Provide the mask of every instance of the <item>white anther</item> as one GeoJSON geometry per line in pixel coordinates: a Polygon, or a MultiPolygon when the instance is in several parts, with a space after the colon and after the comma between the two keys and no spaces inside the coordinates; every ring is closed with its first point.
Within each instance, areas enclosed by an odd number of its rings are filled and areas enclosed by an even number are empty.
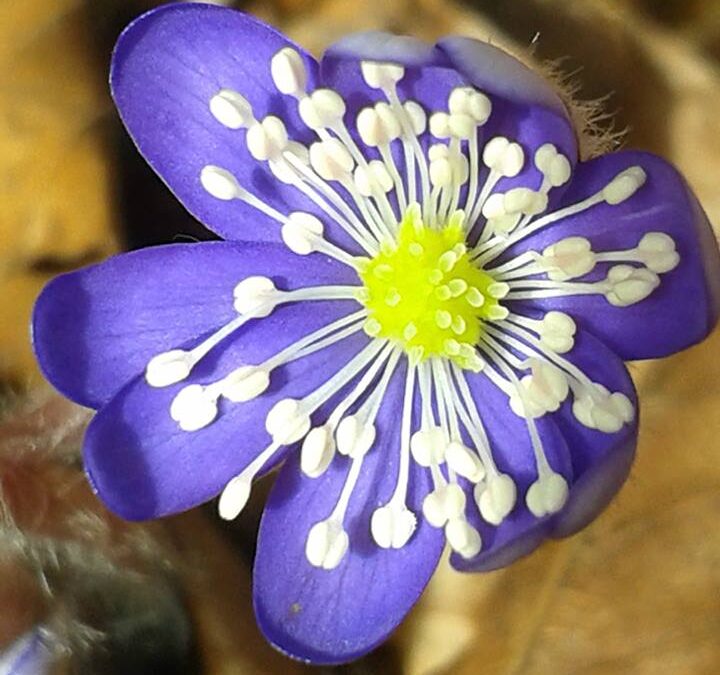
{"type": "Polygon", "coordinates": [[[416,101],[408,100],[403,105],[404,109],[410,120],[413,132],[417,136],[418,136],[424,133],[427,127],[427,116],[423,108],[416,101]]]}
{"type": "Polygon", "coordinates": [[[540,170],[550,183],[551,187],[558,187],[563,185],[570,179],[572,169],[569,160],[563,155],[558,152],[556,147],[549,143],[542,146],[536,151],[534,159],[536,167],[540,170]]]}
{"type": "Polygon", "coordinates": [[[479,532],[466,521],[465,517],[449,520],[445,527],[445,535],[449,544],[454,551],[466,559],[472,558],[479,553],[482,547],[482,541],[479,532]]]}
{"type": "Polygon", "coordinates": [[[254,122],[254,118],[251,105],[243,96],[234,90],[226,89],[222,89],[210,100],[209,107],[212,114],[221,124],[230,129],[238,129],[250,126],[254,122]]]}
{"type": "Polygon", "coordinates": [[[471,116],[478,125],[484,124],[490,116],[491,110],[491,103],[489,98],[485,95],[469,87],[460,87],[453,90],[450,95],[448,102],[448,108],[452,114],[462,114],[471,116]]]}
{"type": "Polygon", "coordinates": [[[417,521],[415,515],[404,506],[391,503],[375,510],[371,519],[371,533],[374,541],[382,548],[388,548],[400,549],[408,542],[416,528],[417,521]]]}
{"type": "Polygon", "coordinates": [[[502,236],[506,236],[515,229],[522,219],[522,213],[503,215],[491,218],[488,219],[486,226],[491,232],[502,236]]]}
{"type": "Polygon", "coordinates": [[[644,235],[640,241],[637,248],[638,255],[641,261],[652,271],[658,274],[669,272],[678,265],[680,258],[676,250],[674,241],[669,235],[659,232],[651,232],[644,235]]]}
{"type": "Polygon", "coordinates": [[[568,485],[564,477],[557,473],[551,472],[552,473],[542,474],[529,488],[525,498],[527,507],[533,515],[539,518],[559,512],[564,506],[567,501],[569,490],[568,485]]]}
{"type": "Polygon", "coordinates": [[[222,380],[222,395],[229,400],[236,403],[246,402],[255,398],[266,391],[270,382],[270,373],[267,369],[257,366],[243,366],[235,370],[222,380]]]}
{"type": "Polygon", "coordinates": [[[200,180],[203,187],[210,195],[218,199],[226,201],[238,198],[243,193],[242,189],[234,175],[228,171],[219,167],[211,165],[207,165],[202,170],[200,174],[200,180]]]}
{"type": "Polygon", "coordinates": [[[317,89],[300,101],[298,109],[301,118],[308,127],[314,130],[335,127],[342,119],[347,109],[341,96],[332,89],[317,89]]]}
{"type": "Polygon", "coordinates": [[[356,167],[354,175],[355,184],[359,192],[364,196],[370,196],[374,194],[376,188],[384,193],[388,193],[394,186],[393,180],[384,163],[379,160],[373,160],[369,162],[367,169],[360,165],[356,167]]]}
{"type": "Polygon", "coordinates": [[[576,332],[576,325],[573,319],[568,315],[564,313],[556,311],[550,311],[544,315],[539,327],[539,334],[541,345],[558,354],[566,353],[571,350],[574,345],[574,336],[576,332]]]}
{"type": "Polygon", "coordinates": [[[307,74],[304,62],[298,51],[290,47],[284,47],[274,54],[271,60],[271,75],[276,87],[281,93],[297,97],[301,96],[305,91],[307,80],[307,74]]]}
{"type": "Polygon", "coordinates": [[[621,393],[617,392],[611,394],[604,385],[596,384],[594,389],[586,391],[575,399],[573,406],[573,415],[586,427],[608,433],[613,433],[619,431],[625,423],[629,423],[633,420],[635,413],[632,403],[628,397],[621,393]]]}
{"type": "Polygon", "coordinates": [[[489,168],[499,173],[505,177],[513,177],[519,174],[523,167],[524,163],[524,152],[521,146],[517,143],[511,142],[505,137],[499,136],[490,140],[486,145],[483,151],[483,162],[489,168]]]}
{"type": "Polygon", "coordinates": [[[436,112],[431,115],[429,119],[429,126],[430,132],[433,137],[442,139],[451,137],[450,124],[450,117],[447,113],[441,112],[436,112]]]}
{"type": "Polygon", "coordinates": [[[456,441],[452,441],[446,448],[445,456],[448,466],[458,474],[466,478],[473,483],[477,483],[485,477],[485,469],[478,455],[465,445],[456,441]]]}
{"type": "Polygon", "coordinates": [[[592,271],[596,263],[596,256],[592,250],[590,241],[583,237],[572,236],[561,240],[545,248],[542,253],[542,257],[539,262],[544,267],[549,278],[554,281],[565,281],[582,276],[592,271]]]}
{"type": "Polygon", "coordinates": [[[543,212],[547,208],[548,198],[546,194],[522,187],[510,189],[504,196],[504,204],[506,213],[520,213],[528,215],[536,215],[543,212]]]}
{"type": "Polygon", "coordinates": [[[403,78],[405,71],[404,67],[397,64],[368,61],[361,61],[361,70],[363,78],[370,87],[376,89],[388,89],[392,87],[403,78]]]}
{"type": "Polygon", "coordinates": [[[520,380],[520,385],[523,389],[523,396],[516,390],[510,395],[510,408],[520,417],[538,417],[558,409],[569,393],[569,383],[563,371],[551,363],[542,359],[534,358],[530,360],[531,374],[524,377],[520,380]]]}
{"type": "Polygon", "coordinates": [[[448,120],[448,128],[451,135],[456,138],[464,140],[470,139],[476,132],[476,122],[474,118],[467,114],[450,114],[448,120]]]}
{"type": "Polygon", "coordinates": [[[267,116],[261,121],[250,126],[246,135],[246,144],[252,156],[258,161],[277,160],[281,159],[282,153],[288,146],[288,137],[285,125],[281,119],[275,116],[267,116]]]}
{"type": "Polygon", "coordinates": [[[400,137],[401,133],[401,126],[400,121],[392,107],[387,102],[380,102],[375,104],[375,109],[384,128],[386,137],[388,142],[392,141],[400,137]]]}
{"type": "Polygon", "coordinates": [[[648,297],[660,285],[660,279],[654,272],[646,268],[627,265],[615,265],[609,271],[607,277],[608,289],[605,296],[610,304],[621,307],[632,305],[648,297]]]}
{"type": "Polygon", "coordinates": [[[224,520],[234,520],[242,511],[248,502],[251,492],[251,480],[242,474],[230,480],[221,493],[218,504],[218,515],[224,520]]]}
{"type": "Polygon", "coordinates": [[[475,486],[474,495],[478,508],[483,518],[490,524],[497,525],[503,521],[515,506],[517,495],[517,488],[511,477],[506,474],[498,474],[489,477],[486,481],[482,481],[475,486]]]}
{"type": "Polygon", "coordinates": [[[294,399],[287,398],[279,401],[273,406],[267,415],[265,423],[266,429],[273,439],[274,444],[289,445],[303,438],[309,431],[311,424],[310,416],[303,409],[301,402],[294,399]]]}
{"type": "Polygon", "coordinates": [[[490,195],[484,203],[482,209],[482,215],[489,220],[494,220],[502,218],[508,215],[505,210],[505,202],[503,193],[497,193],[490,195]]]}
{"type": "Polygon", "coordinates": [[[288,221],[281,227],[281,235],[284,242],[290,250],[299,255],[307,255],[316,250],[318,241],[322,239],[324,228],[320,220],[312,214],[305,212],[293,212],[288,217],[288,221]]]}
{"type": "Polygon", "coordinates": [[[272,302],[274,296],[279,294],[271,279],[263,276],[250,276],[238,283],[234,289],[234,308],[239,314],[250,315],[256,318],[260,318],[270,315],[276,303],[272,302]]]}
{"type": "Polygon", "coordinates": [[[216,398],[209,394],[203,385],[195,384],[184,387],[174,398],[170,407],[170,415],[178,424],[182,430],[190,432],[204,428],[214,421],[218,412],[216,398]]]}
{"type": "Polygon", "coordinates": [[[431,182],[434,187],[445,187],[451,184],[453,176],[452,166],[450,162],[447,158],[439,158],[431,160],[429,167],[430,178],[431,182]]]}
{"type": "Polygon", "coordinates": [[[309,150],[300,143],[293,141],[289,141],[283,152],[281,157],[269,160],[268,165],[274,176],[280,181],[286,184],[297,184],[297,171],[294,167],[288,160],[288,156],[292,156],[295,163],[299,163],[305,166],[309,166],[309,150]]]}
{"type": "Polygon", "coordinates": [[[145,373],[145,377],[146,381],[150,386],[159,388],[168,386],[179,382],[187,378],[195,364],[195,360],[192,353],[184,350],[176,349],[156,355],[148,362],[145,373]]]}
{"type": "Polygon", "coordinates": [[[354,459],[364,456],[372,447],[376,437],[376,429],[374,425],[363,421],[355,415],[349,415],[341,420],[337,428],[336,435],[338,450],[341,454],[348,456],[354,459]]]}
{"type": "Polygon", "coordinates": [[[349,538],[341,523],[333,518],[317,523],[312,527],[308,535],[305,552],[308,560],[313,566],[328,570],[335,569],[343,559],[349,546],[349,538]]]}
{"type": "Polygon", "coordinates": [[[303,473],[312,478],[318,477],[324,473],[333,459],[335,452],[335,443],[333,437],[332,429],[327,425],[322,425],[324,426],[312,428],[303,441],[301,452],[301,469],[303,473]]]}
{"type": "Polygon", "coordinates": [[[428,428],[417,431],[411,436],[410,445],[411,452],[416,462],[421,466],[428,467],[434,464],[441,464],[444,460],[446,443],[444,433],[442,428],[438,426],[429,426],[428,428]]]}
{"type": "Polygon", "coordinates": [[[310,161],[313,168],[324,180],[342,181],[348,179],[354,167],[354,161],[350,153],[344,144],[339,139],[329,139],[325,141],[313,143],[310,149],[310,161]]]}
{"type": "Polygon", "coordinates": [[[466,501],[465,493],[457,483],[450,483],[437,489],[427,494],[423,502],[423,514],[426,520],[434,527],[442,527],[448,520],[461,517],[465,511],[466,501]]]}
{"type": "Polygon", "coordinates": [[[631,197],[646,182],[647,176],[645,171],[639,166],[634,166],[625,170],[616,176],[602,191],[602,197],[608,204],[615,205],[620,203],[631,197]]]}
{"type": "Polygon", "coordinates": [[[375,147],[388,144],[392,139],[389,134],[386,124],[386,118],[382,118],[377,107],[364,108],[358,115],[356,123],[358,132],[363,142],[370,147],[375,147]]]}

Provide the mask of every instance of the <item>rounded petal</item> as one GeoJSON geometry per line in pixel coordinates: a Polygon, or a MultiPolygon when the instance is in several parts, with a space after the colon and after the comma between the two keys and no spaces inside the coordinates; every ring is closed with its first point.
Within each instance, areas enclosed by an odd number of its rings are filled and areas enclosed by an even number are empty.
{"type": "Polygon", "coordinates": [[[150,11],[133,22],[119,38],[113,57],[110,80],[113,95],[123,121],[144,157],[190,212],[202,222],[226,239],[279,241],[280,224],[239,199],[225,201],[212,196],[203,187],[200,180],[201,170],[208,165],[218,166],[233,173],[241,186],[284,214],[294,211],[315,211],[314,204],[295,188],[276,180],[266,163],[256,161],[248,151],[245,141],[246,130],[225,128],[210,112],[209,102],[221,89],[237,91],[251,103],[256,120],[271,114],[280,117],[286,125],[290,139],[303,142],[311,138],[311,132],[300,122],[295,99],[278,91],[271,77],[270,60],[281,48],[290,47],[300,53],[308,75],[308,86],[313,89],[317,66],[313,58],[273,28],[246,14],[213,5],[194,3],[176,3],[150,11]]]}
{"type": "MultiPolygon", "coordinates": [[[[265,419],[270,408],[282,397],[301,398],[318,387],[367,343],[367,337],[361,332],[324,349],[280,367],[272,374],[269,389],[255,399],[242,403],[235,403],[222,399],[218,402],[219,412],[215,421],[196,431],[183,431],[171,417],[170,410],[174,398],[184,386],[216,382],[241,366],[259,364],[305,335],[355,310],[357,305],[350,301],[315,301],[310,311],[306,302],[280,306],[268,317],[245,324],[234,336],[211,351],[182,383],[162,388],[151,388],[142,376],[131,381],[97,414],[90,424],[84,442],[85,467],[95,491],[111,510],[129,520],[148,519],[188,509],[212,498],[272,442],[265,428],[265,419]]],[[[283,448],[265,466],[266,470],[280,460],[287,449],[283,448]]]]}
{"type": "MultiPolygon", "coordinates": [[[[671,165],[656,156],[639,152],[620,152],[580,164],[563,199],[563,205],[574,204],[598,192],[618,174],[629,167],[640,166],[646,171],[647,179],[634,195],[618,205],[601,204],[551,225],[522,241],[505,254],[504,259],[530,249],[541,251],[551,244],[567,237],[576,236],[588,238],[594,251],[616,251],[634,249],[644,235],[650,232],[664,233],[673,238],[680,260],[676,268],[660,275],[660,285],[648,298],[627,307],[614,307],[601,295],[568,296],[538,300],[533,303],[543,310],[560,310],[568,313],[584,328],[596,335],[612,350],[625,360],[663,357],[701,341],[714,327],[720,313],[720,259],[716,240],[705,215],[685,181],[671,165]]],[[[600,263],[592,274],[580,281],[604,279],[609,263],[600,263]]]]}
{"type": "MultiPolygon", "coordinates": [[[[451,564],[457,569],[463,571],[488,571],[505,566],[535,549],[546,537],[550,527],[550,518],[537,519],[526,507],[524,498],[528,488],[537,478],[537,469],[526,421],[512,412],[507,397],[482,373],[466,377],[489,439],[491,451],[499,470],[513,477],[517,487],[517,503],[510,515],[498,526],[490,525],[482,519],[469,490],[467,512],[469,521],[481,534],[483,544],[480,553],[468,561],[457,554],[451,555],[451,564]]],[[[571,483],[573,474],[568,446],[560,430],[549,415],[535,420],[545,453],[551,467],[571,483]]]]}
{"type": "Polygon", "coordinates": [[[597,517],[607,506],[626,480],[634,460],[638,431],[637,396],[629,373],[622,360],[596,338],[584,331],[576,339],[575,347],[566,357],[593,380],[605,386],[609,391],[622,393],[630,399],[636,410],[635,419],[616,433],[605,433],[585,427],[577,421],[572,412],[572,402],[568,399],[553,417],[570,447],[574,478],[567,504],[554,520],[551,535],[555,537],[564,537],[579,531],[597,517]]]}
{"type": "Polygon", "coordinates": [[[240,280],[253,275],[271,276],[282,289],[329,283],[358,283],[356,274],[347,267],[318,254],[302,260],[283,246],[264,243],[203,242],[155,247],[113,257],[100,264],[57,277],[46,286],[35,304],[32,326],[33,345],[43,374],[64,395],[85,406],[97,408],[104,404],[129,380],[144,370],[150,358],[157,354],[180,346],[230,321],[236,314],[233,308],[233,289],[240,280]]]}
{"type": "Polygon", "coordinates": [[[349,539],[349,549],[337,568],[329,570],[312,567],[305,555],[306,538],[311,527],[331,515],[351,464],[345,457],[337,457],[323,477],[313,479],[301,474],[298,457],[291,457],[281,471],[271,493],[261,524],[254,573],[254,603],[259,625],[270,642],[292,657],[320,664],[342,663],[361,656],[386,638],[417,600],[434,571],[444,546],[443,532],[430,527],[421,516],[422,499],[430,488],[427,472],[411,463],[408,506],[418,517],[417,531],[402,549],[381,549],[371,539],[370,522],[373,511],[388,501],[395,487],[399,454],[399,420],[401,416],[403,378],[397,372],[386,395],[378,420],[378,439],[364,460],[359,479],[352,494],[344,523],[349,539]]]}

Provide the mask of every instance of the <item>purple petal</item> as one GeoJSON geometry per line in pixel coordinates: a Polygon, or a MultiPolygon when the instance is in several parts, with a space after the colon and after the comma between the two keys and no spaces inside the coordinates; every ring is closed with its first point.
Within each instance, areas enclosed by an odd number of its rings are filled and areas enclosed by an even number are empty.
{"type": "MultiPolygon", "coordinates": [[[[512,513],[497,527],[489,525],[481,518],[470,490],[468,494],[467,516],[470,523],[479,530],[483,541],[483,547],[480,553],[468,561],[457,554],[451,555],[451,564],[457,569],[463,571],[488,571],[507,565],[536,548],[548,534],[549,522],[547,518],[539,519],[530,513],[525,505],[524,496],[528,488],[537,478],[537,470],[526,421],[512,412],[506,396],[482,373],[478,375],[468,374],[467,380],[489,438],[491,451],[499,469],[513,477],[518,489],[517,503],[512,513]]],[[[556,424],[548,415],[535,421],[550,466],[570,483],[573,474],[568,446],[556,424]]]]}
{"type": "MultiPolygon", "coordinates": [[[[203,359],[183,383],[160,389],[150,387],[141,376],[130,382],[92,420],[85,438],[84,455],[87,473],[95,490],[111,510],[129,520],[148,519],[185,510],[212,498],[272,441],[265,428],[265,418],[272,405],[280,398],[302,398],[325,381],[367,343],[367,337],[362,332],[315,353],[278,368],[271,377],[270,387],[263,395],[244,403],[233,403],[221,399],[219,416],[206,427],[194,432],[183,432],[169,414],[171,403],[181,388],[191,384],[207,384],[218,380],[244,365],[256,365],[290,345],[299,338],[355,310],[357,305],[350,301],[314,301],[311,307],[302,302],[278,307],[269,317],[245,324],[226,344],[222,343],[203,359]]],[[[284,448],[265,468],[275,464],[284,454],[284,448]]]]}
{"type": "Polygon", "coordinates": [[[150,358],[159,353],[178,347],[233,319],[233,289],[240,280],[253,275],[271,276],[282,289],[329,283],[359,283],[355,273],[345,266],[317,254],[303,260],[283,246],[259,243],[249,244],[216,242],[178,244],[152,248],[116,256],[100,264],[57,277],[46,286],[36,304],[33,317],[33,344],[40,366],[46,378],[64,395],[85,406],[98,408],[106,402],[129,380],[144,370],[150,358]]]}
{"type": "Polygon", "coordinates": [[[401,415],[403,378],[397,373],[385,397],[378,421],[378,440],[364,460],[359,480],[352,495],[345,521],[350,543],[346,556],[334,571],[314,568],[305,557],[306,538],[312,525],[327,518],[333,510],[351,462],[343,457],[337,457],[323,478],[310,479],[301,473],[297,457],[290,458],[281,471],[271,493],[261,524],[254,574],[254,601],[258,622],[269,641],[289,656],[315,663],[329,664],[349,661],[367,652],[387,637],[417,600],[435,569],[444,545],[442,531],[431,528],[420,516],[422,499],[430,488],[427,471],[411,464],[408,507],[418,515],[418,528],[406,546],[398,550],[379,549],[370,536],[370,520],[374,510],[388,501],[395,487],[399,453],[399,419],[401,415]]]}
{"type": "Polygon", "coordinates": [[[437,47],[446,57],[450,66],[462,74],[467,80],[480,89],[494,94],[518,105],[534,105],[541,106],[553,111],[561,117],[567,117],[567,111],[553,86],[547,80],[536,73],[514,57],[491,44],[471,38],[452,36],[439,40],[437,47]]]}
{"type": "MultiPolygon", "coordinates": [[[[256,161],[250,154],[245,143],[245,130],[228,129],[215,119],[209,108],[210,99],[222,89],[236,90],[252,104],[256,119],[275,114],[284,121],[291,139],[306,142],[312,134],[300,121],[295,100],[279,93],[271,78],[270,63],[272,56],[283,47],[292,47],[301,54],[308,72],[308,87],[313,89],[317,67],[313,58],[273,28],[246,14],[213,5],[190,3],[168,5],[149,12],[132,23],[119,38],[113,57],[111,83],[114,98],[124,123],[145,158],[190,212],[226,240],[279,240],[279,224],[238,199],[223,201],[209,195],[200,183],[200,172],[207,165],[216,165],[232,172],[242,186],[284,214],[294,210],[315,211],[313,204],[296,189],[277,180],[264,163],[256,161]]],[[[331,223],[327,223],[329,238],[333,239],[331,223]]]]}
{"type": "MultiPolygon", "coordinates": [[[[559,310],[567,312],[582,326],[597,336],[624,360],[662,357],[701,341],[713,328],[720,312],[720,260],[716,241],[705,215],[686,183],[674,168],[658,157],[642,152],[619,152],[579,165],[570,189],[564,194],[563,205],[573,204],[597,192],[619,173],[630,166],[640,166],[647,172],[647,182],[631,197],[619,205],[601,204],[540,231],[517,245],[508,254],[513,256],[529,249],[539,250],[565,237],[578,236],[590,239],[594,251],[614,251],[634,248],[646,232],[662,232],[674,239],[681,262],[674,270],[661,275],[661,284],[648,298],[628,307],[614,307],[601,295],[570,296],[537,300],[534,304],[544,310],[559,310]]],[[[608,267],[607,263],[598,265],[590,279],[604,278],[608,267]]]]}
{"type": "MultiPolygon", "coordinates": [[[[561,430],[571,450],[571,457],[575,479],[570,491],[568,502],[562,512],[554,519],[551,535],[555,537],[567,536],[580,530],[597,517],[607,506],[626,480],[634,459],[638,432],[638,415],[618,432],[609,434],[587,428],[578,422],[573,414],[571,401],[566,401],[553,418],[561,430]]],[[[622,360],[588,332],[584,330],[576,339],[575,347],[566,357],[594,381],[604,385],[608,390],[625,394],[637,409],[637,396],[629,373],[622,360]]]]}

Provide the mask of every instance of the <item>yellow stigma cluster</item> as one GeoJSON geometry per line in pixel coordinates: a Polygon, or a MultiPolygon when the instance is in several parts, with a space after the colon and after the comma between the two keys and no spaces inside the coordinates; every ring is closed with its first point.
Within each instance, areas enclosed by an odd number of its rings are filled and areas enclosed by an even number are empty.
{"type": "Polygon", "coordinates": [[[411,360],[416,363],[431,356],[444,356],[465,369],[478,370],[483,366],[475,348],[480,337],[482,320],[496,316],[500,305],[488,290],[494,283],[493,278],[471,262],[467,252],[462,212],[456,212],[443,227],[428,227],[423,222],[419,207],[414,205],[409,208],[401,222],[396,243],[384,243],[378,254],[363,265],[359,273],[364,286],[360,299],[369,312],[364,330],[371,336],[389,339],[402,346],[411,360]]]}

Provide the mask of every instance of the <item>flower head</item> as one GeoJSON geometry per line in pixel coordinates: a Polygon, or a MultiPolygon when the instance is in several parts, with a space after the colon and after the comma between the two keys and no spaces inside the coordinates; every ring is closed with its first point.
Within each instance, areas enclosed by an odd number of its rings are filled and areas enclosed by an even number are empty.
{"type": "Polygon", "coordinates": [[[228,241],[166,246],[125,254],[51,282],[38,300],[34,320],[35,349],[46,376],[68,397],[99,410],[85,436],[85,468],[96,490],[110,508],[129,519],[152,518],[186,509],[219,495],[220,516],[235,518],[248,499],[253,481],[282,463],[261,524],[254,578],[256,614],[269,640],[292,656],[326,664],[353,659],[384,639],[418,598],[448,543],[455,568],[475,572],[505,566],[551,537],[566,536],[584,526],[604,508],[628,475],[637,439],[637,400],[623,360],[663,356],[702,340],[717,320],[720,292],[718,253],[705,217],[681,176],[663,160],[643,152],[621,152],[579,163],[573,126],[552,87],[510,56],[487,44],[453,37],[432,46],[378,32],[351,36],[330,48],[319,62],[277,32],[247,15],[208,5],[169,5],[139,18],[123,33],[114,54],[111,84],[120,113],[140,151],[190,211],[228,241]]]}

